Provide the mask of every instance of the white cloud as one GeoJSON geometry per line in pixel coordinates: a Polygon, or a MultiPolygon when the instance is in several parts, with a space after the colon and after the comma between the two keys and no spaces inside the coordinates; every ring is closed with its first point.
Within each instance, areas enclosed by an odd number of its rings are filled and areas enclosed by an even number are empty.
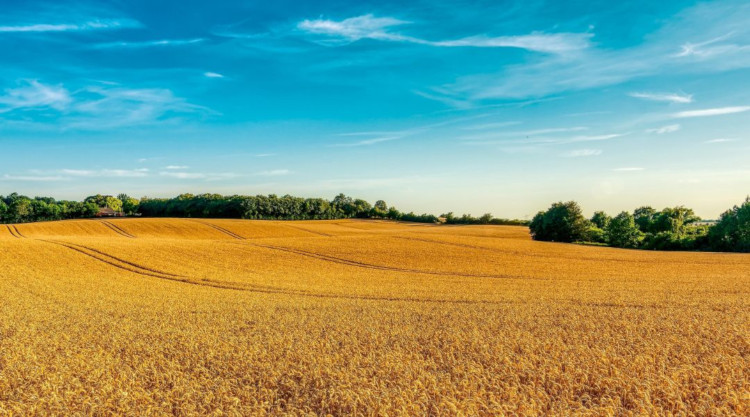
{"type": "Polygon", "coordinates": [[[750,46],[746,45],[740,45],[733,43],[724,42],[733,37],[735,33],[731,32],[703,42],[695,43],[686,43],[682,45],[679,53],[672,55],[675,58],[688,58],[704,59],[723,54],[740,52],[750,50],[750,46]]]}
{"type": "Polygon", "coordinates": [[[80,90],[74,98],[78,99],[71,107],[72,113],[61,120],[67,127],[83,129],[102,129],[138,125],[162,123],[175,118],[179,115],[192,114],[211,114],[212,111],[204,107],[191,104],[184,99],[174,95],[171,90],[159,88],[143,89],[134,89],[119,87],[104,88],[100,86],[91,86],[80,90]]]}
{"type": "Polygon", "coordinates": [[[123,41],[117,42],[101,43],[95,44],[90,47],[93,49],[124,48],[143,48],[169,46],[181,46],[199,43],[206,40],[202,38],[195,38],[193,39],[170,39],[146,41],[130,42],[123,41]]]}
{"type": "Polygon", "coordinates": [[[4,95],[0,96],[0,113],[6,113],[18,109],[41,108],[51,108],[62,111],[67,108],[72,101],[69,91],[60,85],[54,86],[43,84],[35,80],[22,81],[23,86],[12,89],[6,89],[4,95]]]}
{"type": "Polygon", "coordinates": [[[281,176],[288,175],[292,173],[293,172],[287,169],[278,169],[274,170],[271,170],[259,172],[254,175],[263,176],[281,176]]]}
{"type": "Polygon", "coordinates": [[[553,55],[531,58],[525,63],[503,66],[499,72],[461,76],[454,83],[441,85],[451,99],[474,101],[496,99],[519,99],[550,96],[556,94],[620,84],[629,80],[656,75],[708,74],[750,67],[750,26],[747,21],[750,5],[747,1],[731,1],[700,3],[684,10],[663,24],[661,28],[648,34],[641,43],[630,47],[622,48],[591,47],[562,57],[553,55]],[[725,42],[710,45],[713,49],[710,54],[699,57],[695,55],[679,57],[674,56],[675,46],[697,35],[710,39],[726,35],[729,30],[732,34],[732,44],[725,42]]]}
{"type": "Polygon", "coordinates": [[[738,139],[728,138],[715,138],[717,139],[713,139],[705,141],[704,143],[710,144],[717,143],[736,142],[737,140],[738,139]]]}
{"type": "Polygon", "coordinates": [[[323,44],[336,45],[346,44],[363,39],[372,39],[384,41],[403,42],[440,47],[517,48],[546,53],[561,54],[588,48],[590,44],[590,39],[593,35],[589,33],[553,33],[533,32],[527,35],[493,37],[485,35],[472,36],[453,40],[432,41],[404,35],[390,31],[392,27],[404,25],[410,22],[390,17],[377,17],[368,14],[339,21],[324,19],[304,20],[297,24],[297,28],[311,34],[329,36],[319,42],[323,44]]]}
{"type": "Polygon", "coordinates": [[[469,126],[462,128],[465,130],[484,130],[495,129],[521,124],[521,122],[517,121],[508,121],[506,122],[499,122],[480,124],[469,126]]]}
{"type": "Polygon", "coordinates": [[[573,150],[562,154],[561,156],[566,157],[582,157],[597,156],[602,154],[602,150],[592,149],[582,149],[578,150],[573,150]]]}
{"type": "Polygon", "coordinates": [[[230,179],[240,177],[241,175],[233,173],[210,173],[188,172],[163,171],[158,174],[163,177],[185,180],[201,180],[212,181],[226,179],[230,179]]]}
{"type": "Polygon", "coordinates": [[[20,81],[21,87],[6,89],[4,95],[0,95],[0,114],[7,113],[25,119],[34,111],[41,112],[48,119],[51,115],[50,109],[56,110],[54,125],[63,129],[71,128],[80,129],[103,129],[151,124],[164,123],[186,114],[200,115],[215,114],[211,109],[189,103],[185,99],[175,96],[171,90],[158,88],[142,89],[127,88],[116,85],[93,85],[70,91],[61,85],[47,85],[36,80],[20,81]]]}
{"type": "Polygon", "coordinates": [[[629,94],[631,97],[654,101],[663,101],[675,103],[692,103],[693,101],[692,95],[683,94],[677,93],[656,93],[638,92],[634,92],[629,94]]]}
{"type": "Polygon", "coordinates": [[[63,169],[58,172],[64,175],[75,177],[116,177],[139,178],[148,176],[149,169],[144,168],[131,170],[123,169],[113,169],[91,170],[69,169],[63,169]]]}
{"type": "Polygon", "coordinates": [[[731,106],[733,107],[728,107],[705,109],[700,110],[684,111],[675,113],[671,115],[674,118],[683,118],[706,117],[730,114],[739,113],[743,112],[750,111],[750,106],[731,106]]]}
{"type": "Polygon", "coordinates": [[[605,135],[582,136],[578,136],[567,140],[566,142],[578,142],[595,141],[608,140],[619,137],[625,136],[627,134],[603,134],[605,135]]]}
{"type": "Polygon", "coordinates": [[[225,76],[219,73],[208,71],[210,72],[205,72],[203,75],[208,78],[225,78],[225,76]]]}
{"type": "Polygon", "coordinates": [[[529,35],[490,37],[483,35],[468,37],[455,40],[433,42],[429,42],[430,45],[448,47],[472,47],[489,48],[504,47],[525,49],[538,52],[560,54],[585,49],[590,46],[590,40],[594,34],[586,33],[553,33],[549,34],[540,32],[533,32],[529,35]]]}
{"type": "Polygon", "coordinates": [[[347,43],[356,41],[362,39],[375,39],[397,41],[403,41],[408,39],[388,32],[388,28],[395,26],[406,24],[410,22],[388,17],[375,17],[371,14],[361,16],[345,19],[341,21],[325,20],[327,19],[304,20],[297,24],[297,28],[309,33],[320,35],[328,35],[339,39],[329,39],[325,42],[337,43],[347,43]]]}
{"type": "Polygon", "coordinates": [[[158,174],[165,177],[169,177],[179,179],[202,179],[206,178],[206,174],[200,173],[177,172],[161,172],[158,174]]]}
{"type": "Polygon", "coordinates": [[[167,166],[163,169],[172,170],[182,170],[190,168],[188,166],[178,165],[170,165],[168,166],[167,166]]]}
{"type": "Polygon", "coordinates": [[[332,147],[349,147],[370,146],[379,143],[391,141],[400,139],[404,136],[385,136],[383,137],[378,137],[359,141],[350,143],[344,143],[329,145],[332,147]]]}
{"type": "Polygon", "coordinates": [[[613,171],[620,172],[629,172],[642,171],[646,169],[642,167],[620,167],[622,168],[617,168],[613,169],[613,171]]]}
{"type": "Polygon", "coordinates": [[[677,124],[672,124],[674,125],[669,125],[657,128],[649,129],[646,130],[646,133],[664,134],[671,133],[678,131],[681,129],[681,125],[677,124]]]}
{"type": "Polygon", "coordinates": [[[13,181],[37,181],[41,182],[52,181],[63,181],[68,178],[61,176],[54,176],[22,175],[10,175],[6,174],[2,176],[2,180],[13,181]]]}
{"type": "Polygon", "coordinates": [[[91,20],[80,23],[38,23],[30,24],[8,25],[0,26],[0,33],[22,33],[45,32],[91,31],[98,30],[112,30],[130,28],[138,28],[142,26],[139,22],[129,19],[102,19],[98,20],[91,20]]]}

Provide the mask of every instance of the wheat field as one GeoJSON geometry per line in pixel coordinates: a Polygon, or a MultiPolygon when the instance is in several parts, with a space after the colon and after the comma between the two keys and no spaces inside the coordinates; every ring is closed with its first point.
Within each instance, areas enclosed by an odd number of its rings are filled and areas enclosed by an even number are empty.
{"type": "Polygon", "coordinates": [[[652,252],[534,242],[523,227],[487,226],[441,226],[359,220],[292,222],[186,219],[83,220],[0,226],[0,415],[674,415],[747,415],[750,411],[750,254],[652,252]]]}

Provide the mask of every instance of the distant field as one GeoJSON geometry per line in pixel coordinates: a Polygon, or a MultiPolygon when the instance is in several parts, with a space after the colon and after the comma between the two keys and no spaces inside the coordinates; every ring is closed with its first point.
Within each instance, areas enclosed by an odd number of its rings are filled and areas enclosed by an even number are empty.
{"type": "Polygon", "coordinates": [[[525,227],[497,226],[441,226],[361,220],[293,222],[185,219],[115,219],[0,225],[0,415],[58,414],[203,415],[301,414],[420,415],[652,414],[747,415],[750,411],[750,255],[635,251],[531,241],[525,227]]]}

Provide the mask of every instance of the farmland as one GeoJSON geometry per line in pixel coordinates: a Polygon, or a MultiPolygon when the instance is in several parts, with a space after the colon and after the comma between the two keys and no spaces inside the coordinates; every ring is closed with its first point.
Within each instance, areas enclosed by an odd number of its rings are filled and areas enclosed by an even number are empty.
{"type": "Polygon", "coordinates": [[[0,226],[0,415],[59,414],[217,415],[288,414],[433,415],[642,414],[746,415],[750,409],[750,254],[638,251],[532,241],[525,226],[441,226],[368,220],[307,221],[303,222],[145,218],[141,219],[75,220],[0,226]]]}

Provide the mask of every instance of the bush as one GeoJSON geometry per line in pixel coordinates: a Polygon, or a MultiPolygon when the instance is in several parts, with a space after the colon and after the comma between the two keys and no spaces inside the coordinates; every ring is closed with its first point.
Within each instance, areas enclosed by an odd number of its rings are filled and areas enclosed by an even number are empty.
{"type": "Polygon", "coordinates": [[[574,201],[570,201],[565,203],[561,202],[554,203],[546,212],[539,212],[532,220],[529,226],[532,238],[536,240],[546,241],[567,242],[583,241],[587,238],[587,234],[589,227],[589,222],[583,217],[581,207],[574,201]]]}

